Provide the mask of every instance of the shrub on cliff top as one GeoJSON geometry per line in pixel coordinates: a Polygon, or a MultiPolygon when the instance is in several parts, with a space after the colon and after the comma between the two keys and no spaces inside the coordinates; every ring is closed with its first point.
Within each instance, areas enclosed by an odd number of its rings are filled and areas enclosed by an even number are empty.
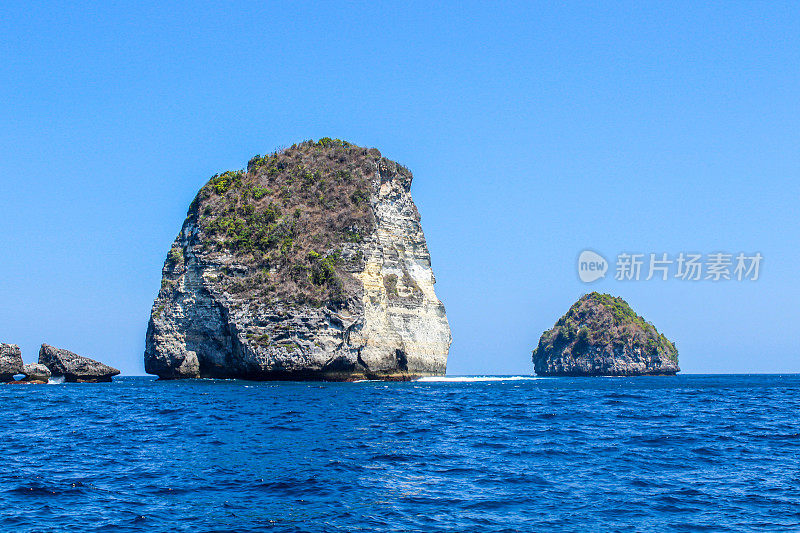
{"type": "MultiPolygon", "coordinates": [[[[198,194],[190,210],[190,216],[196,217],[204,252],[210,254],[235,255],[237,263],[246,267],[245,277],[267,268],[272,272],[271,282],[277,289],[269,293],[272,299],[329,302],[341,297],[342,286],[351,278],[341,257],[333,259],[335,251],[360,242],[370,236],[376,224],[369,201],[373,188],[372,179],[378,168],[382,175],[400,175],[410,180],[411,174],[406,168],[382,157],[379,151],[356,146],[346,141],[326,137],[316,141],[305,141],[271,154],[250,158],[246,170],[230,171],[213,176],[198,194]],[[320,253],[320,258],[313,258],[309,252],[320,253]]],[[[258,285],[237,281],[236,289],[252,286],[257,291],[258,285]]]]}

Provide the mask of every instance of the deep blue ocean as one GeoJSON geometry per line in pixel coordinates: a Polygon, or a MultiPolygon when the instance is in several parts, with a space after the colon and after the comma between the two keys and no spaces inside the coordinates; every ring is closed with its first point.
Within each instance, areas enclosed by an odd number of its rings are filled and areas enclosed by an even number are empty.
{"type": "Polygon", "coordinates": [[[148,378],[119,378],[112,384],[74,384],[0,387],[0,409],[3,422],[0,523],[3,531],[481,531],[800,531],[800,375],[783,376],[691,376],[639,378],[451,379],[410,383],[261,383],[234,381],[157,382],[148,378]]]}

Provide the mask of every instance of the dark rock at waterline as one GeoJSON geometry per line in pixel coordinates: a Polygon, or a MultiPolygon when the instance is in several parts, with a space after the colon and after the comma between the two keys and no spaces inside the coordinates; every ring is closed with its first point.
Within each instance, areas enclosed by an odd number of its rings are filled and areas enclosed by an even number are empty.
{"type": "Polygon", "coordinates": [[[533,352],[534,371],[541,376],[624,376],[647,375],[674,375],[679,371],[677,346],[656,330],[654,325],[635,313],[624,299],[594,292],[581,297],[556,324],[542,335],[537,348],[533,352]]]}
{"type": "Polygon", "coordinates": [[[8,344],[2,343],[0,346],[0,382],[7,382],[12,381],[15,375],[22,374],[23,363],[19,346],[14,344],[8,344]]]}
{"type": "Polygon", "coordinates": [[[39,353],[39,364],[46,366],[50,371],[53,377],[63,377],[66,382],[83,382],[87,383],[102,382],[111,382],[113,376],[118,375],[120,371],[103,363],[76,354],[67,350],[56,348],[43,343],[39,353]]]}
{"type": "Polygon", "coordinates": [[[21,373],[26,376],[24,381],[37,382],[47,382],[53,373],[45,366],[46,365],[35,363],[24,365],[21,373]]]}

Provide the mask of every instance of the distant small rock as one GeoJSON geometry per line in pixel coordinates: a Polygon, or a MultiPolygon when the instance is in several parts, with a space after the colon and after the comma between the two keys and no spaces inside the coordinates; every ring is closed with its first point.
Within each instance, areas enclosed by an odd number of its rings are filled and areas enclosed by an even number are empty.
{"type": "Polygon", "coordinates": [[[67,350],[57,348],[43,343],[39,353],[39,364],[48,367],[53,377],[63,377],[65,381],[70,382],[94,383],[101,382],[111,382],[113,376],[118,375],[120,371],[107,365],[89,358],[81,356],[67,350]]]}
{"type": "Polygon", "coordinates": [[[634,312],[626,301],[618,297],[594,292],[581,297],[556,324],[542,335],[537,348],[533,352],[534,371],[541,376],[624,376],[647,375],[674,375],[679,371],[677,347],[650,323],[634,312]]]}
{"type": "Polygon", "coordinates": [[[24,381],[35,382],[47,382],[51,376],[51,372],[44,364],[32,363],[24,365],[21,373],[26,376],[24,381]]]}
{"type": "Polygon", "coordinates": [[[8,382],[13,381],[15,375],[22,374],[23,367],[23,363],[19,346],[14,344],[10,344],[0,343],[0,382],[8,382]]]}

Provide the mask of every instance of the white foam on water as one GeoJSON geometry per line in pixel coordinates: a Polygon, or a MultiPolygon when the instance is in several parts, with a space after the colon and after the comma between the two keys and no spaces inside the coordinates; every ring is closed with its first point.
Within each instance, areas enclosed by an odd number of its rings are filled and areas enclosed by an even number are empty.
{"type": "Polygon", "coordinates": [[[531,376],[444,376],[440,377],[423,377],[416,381],[421,382],[479,382],[502,381],[521,381],[534,380],[538,378],[531,376]]]}
{"type": "Polygon", "coordinates": [[[64,384],[65,380],[64,376],[61,376],[57,377],[53,377],[49,378],[48,383],[50,385],[64,384]]]}

